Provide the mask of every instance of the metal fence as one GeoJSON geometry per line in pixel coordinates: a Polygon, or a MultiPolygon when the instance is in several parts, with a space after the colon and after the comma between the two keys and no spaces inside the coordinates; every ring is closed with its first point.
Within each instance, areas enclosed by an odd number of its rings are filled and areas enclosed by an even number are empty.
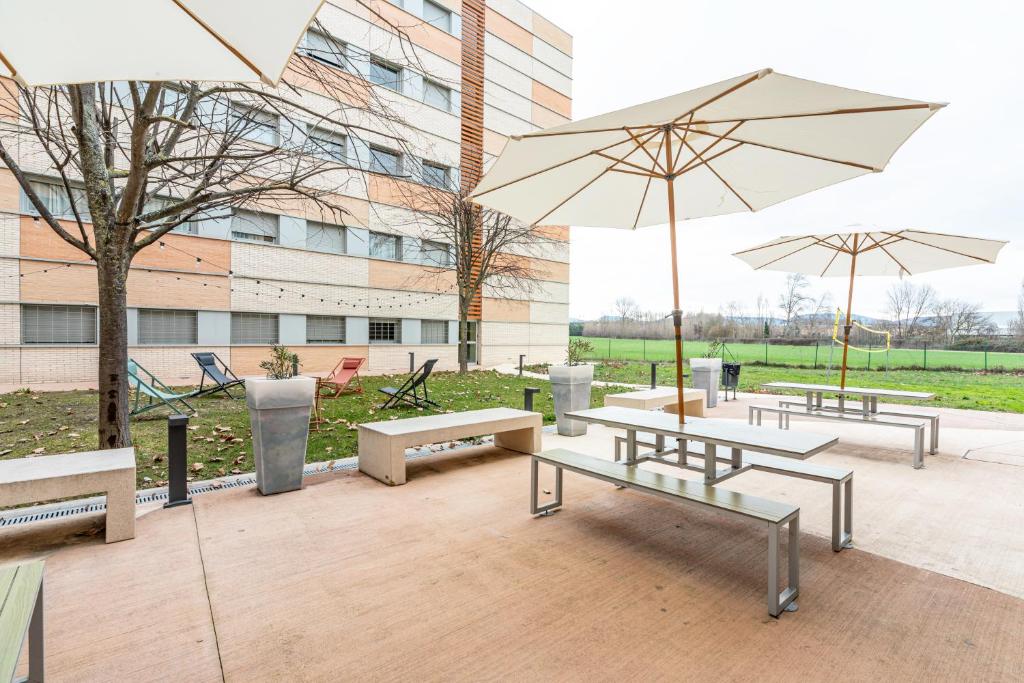
{"type": "MultiPolygon", "coordinates": [[[[887,369],[1024,371],[1024,353],[991,349],[992,344],[980,344],[981,348],[970,350],[954,349],[925,341],[886,349],[884,344],[864,343],[863,347],[850,348],[847,367],[859,369],[887,369]]],[[[773,339],[725,340],[717,354],[724,360],[750,364],[816,368],[837,367],[842,361],[842,344],[829,339],[773,339]]],[[[584,356],[590,360],[669,361],[674,360],[674,345],[672,340],[658,339],[630,339],[581,337],[591,343],[594,348],[584,356]]],[[[684,341],[684,358],[702,357],[708,354],[709,341],[684,341]]]]}

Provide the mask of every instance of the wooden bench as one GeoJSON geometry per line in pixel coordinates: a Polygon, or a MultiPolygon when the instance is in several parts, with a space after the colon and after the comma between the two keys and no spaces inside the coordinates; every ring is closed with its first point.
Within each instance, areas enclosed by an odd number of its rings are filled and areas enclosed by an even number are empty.
{"type": "MultiPolygon", "coordinates": [[[[929,453],[934,454],[938,451],[939,439],[940,413],[933,411],[894,409],[888,408],[884,410],[878,410],[876,402],[870,414],[875,415],[894,416],[926,420],[930,423],[929,435],[929,453]]],[[[824,411],[863,416],[863,411],[858,409],[850,409],[847,405],[829,404],[815,404],[812,409],[824,411]]],[[[798,408],[803,407],[806,411],[806,402],[795,400],[779,400],[779,407],[798,408]]]]}
{"type": "Polygon", "coordinates": [[[795,611],[797,607],[795,600],[799,593],[799,507],[771,501],[646,470],[633,466],[623,466],[610,461],[562,449],[553,449],[534,455],[531,461],[531,515],[550,514],[562,506],[563,470],[598,479],[622,487],[632,489],[684,504],[708,507],[762,522],[768,525],[768,613],[777,618],[783,610],[795,611]],[[553,501],[542,506],[538,504],[538,465],[542,462],[555,467],[555,492],[553,501]],[[787,551],[787,587],[780,592],[778,588],[779,534],[780,528],[787,525],[789,537],[787,551]]]}
{"type": "Polygon", "coordinates": [[[0,567],[0,681],[13,681],[22,650],[27,637],[29,645],[29,668],[27,678],[18,679],[34,683],[44,681],[44,654],[43,627],[44,609],[43,582],[44,564],[42,560],[20,564],[0,567]]]}
{"type": "MultiPolygon", "coordinates": [[[[745,451],[742,456],[742,462],[753,470],[760,471],[829,484],[832,486],[832,502],[831,539],[832,549],[837,552],[852,547],[852,486],[853,470],[824,466],[804,461],[745,451]]],[[[733,463],[733,454],[716,448],[716,461],[726,463],[733,463]]],[[[615,461],[619,462],[621,458],[621,448],[626,442],[626,437],[616,435],[615,440],[615,461]]],[[[660,444],[638,440],[636,444],[657,449],[660,444]]],[[[703,460],[706,454],[690,450],[687,455],[703,460]]]]}
{"type": "Polygon", "coordinates": [[[493,408],[480,410],[424,416],[358,425],[358,462],[360,471],[386,484],[399,485],[406,483],[406,469],[405,450],[410,447],[494,434],[494,446],[524,453],[535,453],[541,450],[542,417],[540,413],[508,408],[493,408]]]}
{"type": "Polygon", "coordinates": [[[0,462],[0,499],[7,505],[17,505],[99,493],[106,493],[106,543],[135,538],[136,469],[134,448],[121,448],[108,450],[22,458],[0,462]]]}
{"type": "Polygon", "coordinates": [[[908,421],[904,418],[897,418],[868,413],[809,411],[805,407],[793,408],[759,405],[751,405],[748,412],[748,423],[760,426],[762,422],[762,413],[778,414],[778,429],[789,429],[791,416],[805,417],[829,421],[912,429],[914,434],[913,467],[918,470],[924,467],[924,455],[925,423],[919,420],[908,421]]]}
{"type": "MultiPolygon", "coordinates": [[[[615,394],[609,394],[605,396],[604,405],[649,410],[663,408],[668,412],[678,413],[677,400],[677,389],[673,387],[659,387],[652,389],[640,390],[615,394]]],[[[684,412],[686,416],[704,417],[707,392],[700,389],[684,388],[684,412]]]]}

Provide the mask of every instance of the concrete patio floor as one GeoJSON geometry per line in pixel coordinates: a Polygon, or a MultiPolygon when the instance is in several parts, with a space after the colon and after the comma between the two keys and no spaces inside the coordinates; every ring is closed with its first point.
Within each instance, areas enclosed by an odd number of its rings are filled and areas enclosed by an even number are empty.
{"type": "MultiPolygon", "coordinates": [[[[135,540],[105,546],[92,517],[20,526],[0,531],[0,561],[46,556],[47,672],[51,680],[497,680],[750,679],[1021,680],[1024,676],[1024,499],[1024,467],[1014,464],[1024,453],[1024,416],[945,410],[940,454],[926,457],[926,469],[912,470],[906,431],[793,420],[793,428],[840,433],[840,445],[813,460],[855,469],[854,549],[835,554],[828,548],[829,489],[822,484],[748,472],[723,486],[800,505],[802,526],[800,610],[772,620],[765,611],[766,541],[762,526],[678,505],[567,473],[564,510],[546,519],[529,516],[529,458],[486,446],[409,461],[409,484],[391,489],[355,472],[316,477],[303,491],[263,498],[248,487],[197,496],[192,507],[141,510],[135,540]]],[[[545,434],[545,447],[563,446],[611,458],[613,431],[591,427],[589,435],[572,439],[545,434]]],[[[710,415],[745,419],[748,398],[716,408],[710,415]]]]}

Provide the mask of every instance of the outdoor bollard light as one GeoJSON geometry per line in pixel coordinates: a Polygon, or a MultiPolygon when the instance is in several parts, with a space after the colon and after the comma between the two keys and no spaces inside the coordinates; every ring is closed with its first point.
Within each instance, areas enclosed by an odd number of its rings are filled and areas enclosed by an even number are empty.
{"type": "Polygon", "coordinates": [[[524,389],[524,410],[531,412],[533,411],[533,402],[535,394],[539,393],[540,388],[528,387],[524,389]]]}
{"type": "Polygon", "coordinates": [[[520,354],[519,357],[519,374],[520,378],[523,374],[523,370],[524,364],[525,354],[520,354]]]}
{"type": "Polygon", "coordinates": [[[411,373],[415,372],[415,352],[409,352],[409,372],[411,373]]]}
{"type": "Polygon", "coordinates": [[[654,390],[657,386],[657,363],[653,361],[650,365],[651,372],[650,370],[650,388],[654,390]]]}
{"type": "Polygon", "coordinates": [[[296,378],[299,374],[298,367],[298,359],[297,355],[293,355],[292,360],[292,376],[296,378]]]}
{"type": "Polygon", "coordinates": [[[164,504],[165,508],[191,504],[188,493],[187,476],[187,427],[189,420],[187,415],[176,414],[168,417],[168,501],[164,504]]]}

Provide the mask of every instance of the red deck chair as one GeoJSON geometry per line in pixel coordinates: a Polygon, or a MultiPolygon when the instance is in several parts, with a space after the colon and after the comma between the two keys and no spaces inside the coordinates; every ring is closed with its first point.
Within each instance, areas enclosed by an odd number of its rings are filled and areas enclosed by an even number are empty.
{"type": "Polygon", "coordinates": [[[359,374],[359,370],[366,361],[364,357],[343,357],[330,374],[321,379],[320,384],[323,398],[336,398],[345,393],[363,393],[363,388],[359,374]]]}

